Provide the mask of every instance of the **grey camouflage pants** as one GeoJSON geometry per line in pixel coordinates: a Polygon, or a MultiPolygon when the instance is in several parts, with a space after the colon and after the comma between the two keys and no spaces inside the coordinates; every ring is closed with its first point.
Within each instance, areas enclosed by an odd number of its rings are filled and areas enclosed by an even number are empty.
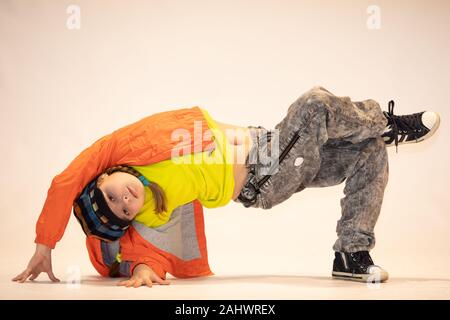
{"type": "Polygon", "coordinates": [[[299,97],[288,109],[287,114],[282,121],[275,126],[275,130],[268,130],[261,126],[257,127],[249,126],[254,144],[247,158],[247,166],[250,171],[246,184],[241,192],[241,196],[248,197],[248,185],[269,174],[270,178],[261,187],[255,201],[251,203],[237,199],[245,206],[268,209],[288,199],[295,193],[307,188],[334,186],[345,181],[344,196],[341,200],[342,215],[336,227],[338,238],[333,247],[335,251],[353,252],[372,249],[375,244],[374,228],[380,212],[385,188],[388,180],[388,158],[384,141],[381,137],[387,122],[378,103],[371,99],[358,102],[351,101],[349,97],[338,97],[322,87],[316,86],[299,97]],[[278,164],[278,157],[299,129],[299,138],[282,162],[278,164]],[[277,168],[270,172],[269,168],[277,168]]]}

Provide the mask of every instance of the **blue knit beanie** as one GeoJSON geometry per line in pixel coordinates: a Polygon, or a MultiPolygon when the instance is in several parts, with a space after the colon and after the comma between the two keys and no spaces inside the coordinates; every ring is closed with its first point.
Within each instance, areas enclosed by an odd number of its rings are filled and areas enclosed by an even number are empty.
{"type": "MultiPolygon", "coordinates": [[[[73,203],[73,211],[75,216],[81,225],[84,232],[87,236],[91,235],[108,242],[117,240],[125,233],[132,221],[118,218],[109,207],[102,191],[97,186],[97,180],[100,175],[87,184],[87,185],[73,203]]],[[[110,174],[118,171],[128,173],[137,177],[145,186],[149,186],[149,181],[136,170],[127,166],[116,166],[106,170],[105,173],[110,174]]]]}

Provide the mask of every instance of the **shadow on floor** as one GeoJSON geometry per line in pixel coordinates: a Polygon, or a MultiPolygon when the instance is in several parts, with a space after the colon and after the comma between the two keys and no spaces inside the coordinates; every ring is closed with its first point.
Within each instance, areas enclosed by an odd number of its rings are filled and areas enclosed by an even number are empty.
{"type": "MultiPolygon", "coordinates": [[[[193,283],[198,284],[222,284],[228,282],[257,283],[263,283],[281,285],[305,286],[326,287],[336,287],[343,286],[347,287],[352,285],[357,286],[366,285],[364,283],[353,281],[340,280],[334,279],[330,276],[310,276],[288,275],[238,275],[234,276],[215,276],[199,278],[183,279],[176,279],[170,280],[179,285],[189,285],[193,283]]],[[[446,282],[450,287],[450,279],[426,278],[400,278],[396,277],[390,279],[381,285],[398,284],[410,284],[410,282],[446,282]]]]}
{"type": "MultiPolygon", "coordinates": [[[[201,285],[224,284],[228,283],[233,284],[237,282],[249,284],[261,284],[282,285],[301,286],[324,287],[334,288],[339,287],[347,287],[351,286],[358,287],[366,284],[360,282],[340,280],[333,279],[329,276],[310,276],[288,275],[241,275],[219,276],[215,275],[213,276],[184,279],[168,278],[171,283],[178,286],[189,285],[201,285]]],[[[409,285],[413,282],[418,282],[422,283],[427,282],[446,282],[450,287],[450,279],[413,277],[405,278],[394,277],[381,285],[392,285],[405,284],[409,285]]],[[[83,277],[81,284],[112,287],[125,278],[106,278],[99,276],[92,275],[83,277]]],[[[52,283],[49,281],[34,282],[45,284],[52,283]]],[[[67,284],[68,282],[61,281],[60,284],[67,284]]]]}

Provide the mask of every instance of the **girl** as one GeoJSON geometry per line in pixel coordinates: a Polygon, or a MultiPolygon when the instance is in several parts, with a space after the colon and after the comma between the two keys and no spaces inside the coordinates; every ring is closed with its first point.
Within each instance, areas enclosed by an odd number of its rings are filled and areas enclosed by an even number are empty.
{"type": "Polygon", "coordinates": [[[439,114],[432,112],[422,112],[401,116],[393,115],[394,102],[390,100],[388,112],[383,112],[377,102],[371,99],[353,103],[349,97],[338,97],[318,85],[305,93],[290,106],[284,119],[271,130],[255,126],[241,127],[218,123],[211,118],[206,111],[196,107],[159,113],[120,129],[97,141],[74,160],[67,169],[53,179],[44,207],[37,224],[36,251],[26,270],[12,280],[22,282],[35,279],[41,272],[47,272],[52,281],[58,281],[51,269],[51,250],[62,236],[73,204],[75,214],[87,236],[87,243],[91,261],[102,275],[125,275],[131,278],[118,284],[128,286],[152,285],[152,280],[162,284],[169,283],[164,279],[166,271],[178,277],[186,277],[212,274],[208,267],[201,206],[216,207],[225,205],[232,199],[248,207],[268,209],[288,199],[295,193],[309,187],[324,187],[339,184],[346,180],[344,191],[345,197],[341,200],[342,216],[337,227],[338,238],[333,247],[335,254],[332,274],[334,278],[361,281],[387,281],[388,273],[373,262],[369,253],[375,244],[374,228],[380,212],[384,191],[388,178],[388,161],[386,146],[423,141],[433,135],[440,123],[439,114]],[[176,143],[181,135],[182,142],[176,143]]]}

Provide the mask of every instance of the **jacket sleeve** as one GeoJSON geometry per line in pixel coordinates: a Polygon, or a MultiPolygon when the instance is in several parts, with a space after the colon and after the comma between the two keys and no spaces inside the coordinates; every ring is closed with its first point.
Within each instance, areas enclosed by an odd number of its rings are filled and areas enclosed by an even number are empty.
{"type": "Polygon", "coordinates": [[[110,276],[110,270],[115,260],[120,261],[118,272],[122,276],[131,277],[135,268],[139,264],[146,264],[160,277],[165,279],[167,273],[179,278],[187,278],[214,275],[209,267],[205,233],[204,228],[203,210],[199,201],[195,200],[176,209],[172,218],[166,225],[156,228],[149,228],[145,226],[141,226],[137,223],[132,225],[121,238],[113,242],[107,242],[91,236],[87,237],[86,243],[90,259],[95,269],[103,276],[110,276]],[[167,247],[183,249],[177,253],[167,247]],[[120,251],[120,260],[116,257],[120,251]]]}
{"type": "Polygon", "coordinates": [[[166,273],[172,270],[170,261],[167,256],[147,241],[143,239],[133,227],[130,227],[120,241],[120,248],[122,260],[129,262],[129,270],[130,276],[132,275],[136,266],[140,264],[145,264],[153,270],[157,275],[163,279],[166,279],[166,273]]]}
{"type": "MultiPolygon", "coordinates": [[[[120,250],[120,244],[118,239],[116,242],[107,242],[96,238],[92,236],[86,237],[86,245],[91,263],[98,273],[104,277],[110,277],[110,270],[120,250]]],[[[123,253],[118,270],[119,274],[117,275],[124,277],[131,277],[136,266],[140,264],[145,264],[151,268],[158,276],[164,279],[166,278],[166,271],[162,264],[147,254],[132,257],[124,255],[127,259],[123,259],[123,253]]]]}
{"type": "Polygon", "coordinates": [[[48,191],[46,200],[36,225],[36,235],[35,242],[54,248],[56,243],[61,239],[63,235],[71,214],[71,209],[74,200],[78,195],[86,184],[110,166],[112,161],[111,153],[114,148],[110,134],[96,141],[89,147],[80,153],[69,165],[64,171],[53,178],[51,185],[48,191]]]}

